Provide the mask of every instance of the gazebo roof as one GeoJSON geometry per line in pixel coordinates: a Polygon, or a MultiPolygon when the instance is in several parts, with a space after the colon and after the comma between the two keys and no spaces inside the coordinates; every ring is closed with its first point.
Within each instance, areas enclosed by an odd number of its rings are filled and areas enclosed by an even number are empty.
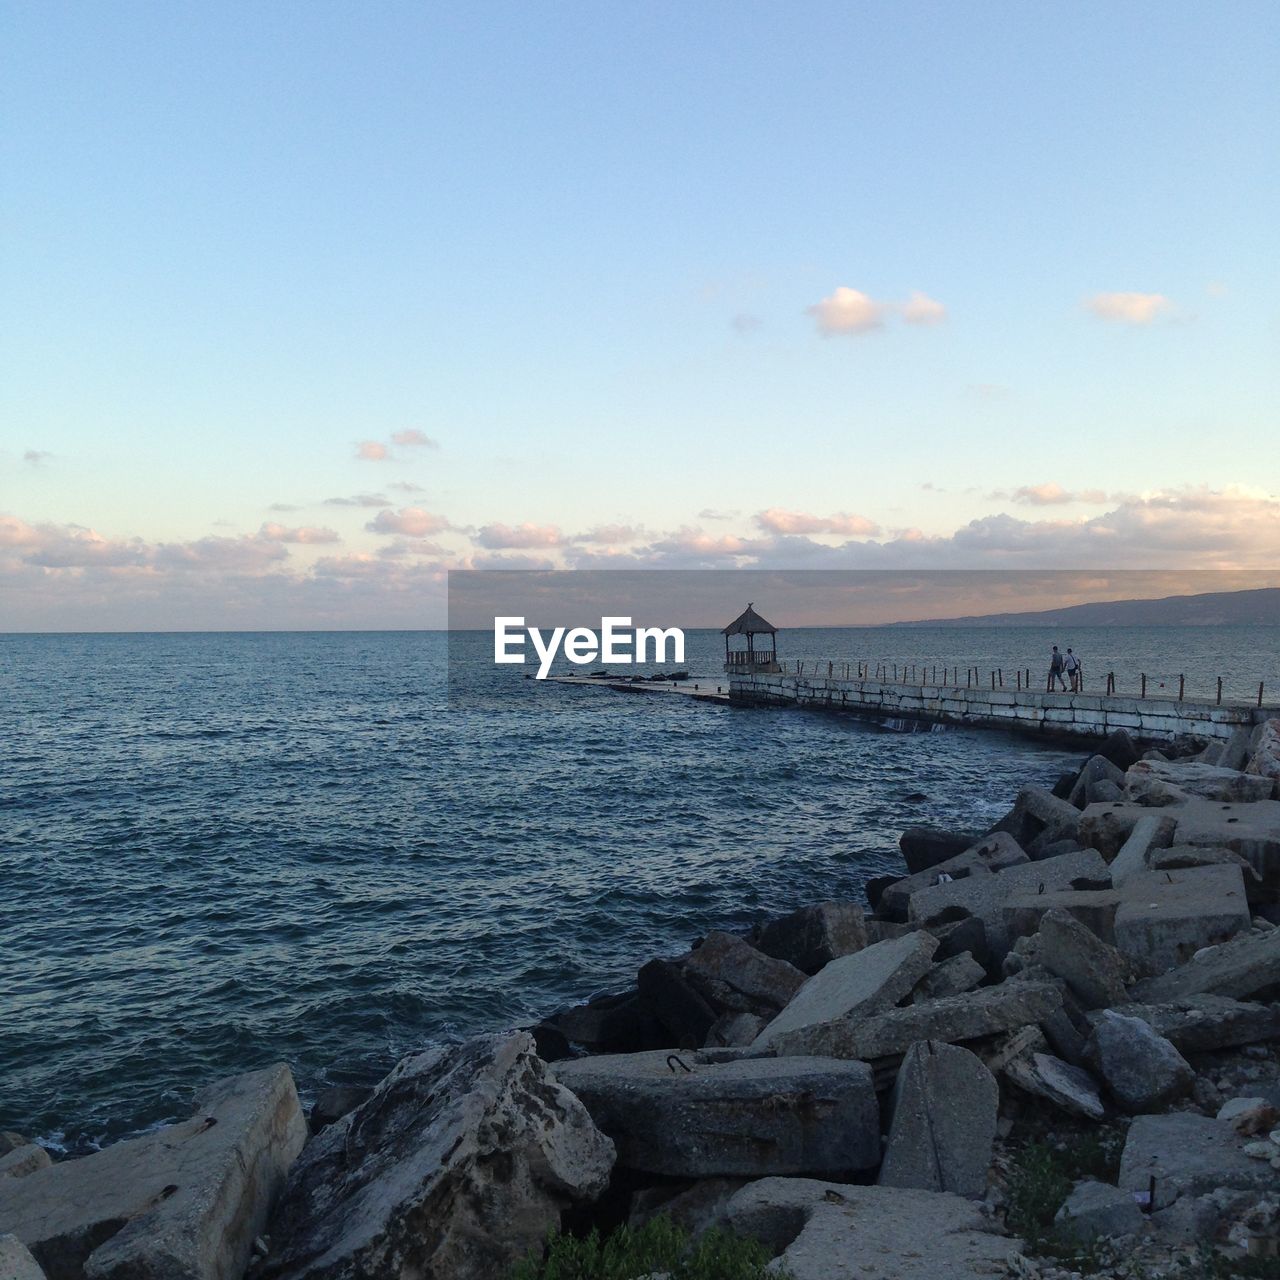
{"type": "Polygon", "coordinates": [[[777,629],[756,612],[752,603],[751,602],[740,616],[723,629],[722,634],[726,636],[762,634],[776,634],[777,629]]]}

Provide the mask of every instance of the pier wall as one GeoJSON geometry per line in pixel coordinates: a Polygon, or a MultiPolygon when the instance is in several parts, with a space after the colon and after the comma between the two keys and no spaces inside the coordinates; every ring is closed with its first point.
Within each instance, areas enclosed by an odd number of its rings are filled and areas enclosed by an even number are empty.
{"type": "Polygon", "coordinates": [[[1228,739],[1236,728],[1280,715],[1280,707],[1153,698],[950,687],[778,673],[743,673],[729,676],[730,701],[745,705],[787,705],[854,714],[879,720],[896,719],[990,727],[1086,738],[1103,736],[1120,727],[1140,738],[1159,740],[1190,733],[1217,739],[1228,739]]]}

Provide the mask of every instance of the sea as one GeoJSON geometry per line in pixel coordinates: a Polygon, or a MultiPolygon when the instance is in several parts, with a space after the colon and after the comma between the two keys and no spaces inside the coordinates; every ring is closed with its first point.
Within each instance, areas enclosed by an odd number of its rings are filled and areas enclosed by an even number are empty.
{"type": "MultiPolygon", "coordinates": [[[[812,901],[860,897],[866,879],[901,868],[897,836],[912,824],[982,829],[1000,816],[1025,782],[1050,783],[1085,757],[1084,747],[989,730],[896,733],[850,718],[789,709],[754,709],[529,680],[523,668],[493,665],[491,637],[470,632],[0,635],[0,698],[5,724],[0,794],[0,1130],[17,1130],[61,1152],[79,1153],[187,1114],[196,1091],[221,1077],[282,1060],[291,1066],[305,1102],[327,1084],[374,1082],[404,1053],[478,1032],[534,1023],[559,1008],[627,985],[649,957],[680,954],[710,928],[738,929],[812,901]]],[[[1073,634],[1091,688],[1114,669],[1120,692],[1135,692],[1144,671],[1153,694],[1186,677],[1187,695],[1211,693],[1223,674],[1228,697],[1254,697],[1259,679],[1280,692],[1280,628],[1082,628],[1073,634]]],[[[1058,633],[949,627],[816,629],[779,635],[784,660],[979,667],[981,679],[1030,667],[1039,681],[1058,633]]],[[[720,636],[690,632],[684,667],[710,687],[724,682],[720,636]]]]}

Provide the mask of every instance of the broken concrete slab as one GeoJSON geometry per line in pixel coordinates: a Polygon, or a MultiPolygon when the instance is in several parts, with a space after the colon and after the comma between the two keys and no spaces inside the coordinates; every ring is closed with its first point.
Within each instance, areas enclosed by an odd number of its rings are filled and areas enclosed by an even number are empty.
{"type": "Polygon", "coordinates": [[[913,1001],[918,1002],[955,995],[974,989],[983,983],[987,976],[985,970],[969,952],[963,952],[931,967],[919,981],[912,994],[913,1001]]]}
{"type": "Polygon", "coordinates": [[[1118,890],[1108,888],[1099,890],[1069,890],[1041,893],[1030,892],[1011,896],[1004,906],[1005,929],[1011,943],[1038,932],[1041,919],[1048,911],[1056,909],[1067,912],[1104,942],[1114,946],[1114,919],[1123,898],[1118,890]]]}
{"type": "Polygon", "coordinates": [[[903,1053],[916,1041],[933,1039],[955,1044],[1038,1022],[1061,1006],[1061,994],[1046,983],[1022,982],[982,988],[960,995],[929,1001],[854,1019],[839,1019],[797,1028],[778,1035],[770,1045],[778,1055],[812,1054],[850,1059],[874,1059],[903,1053]]]}
{"type": "Polygon", "coordinates": [[[1087,1071],[1052,1055],[1036,1052],[1012,1059],[1002,1070],[1005,1078],[1027,1093],[1049,1102],[1069,1114],[1096,1121],[1104,1119],[1107,1112],[1097,1083],[1087,1071]]]}
{"type": "Polygon", "coordinates": [[[995,1136],[1000,1092],[994,1076],[977,1056],[962,1047],[934,1040],[913,1043],[902,1063],[891,1095],[889,1140],[878,1180],[881,1185],[948,1192],[978,1198],[985,1192],[995,1136]]]}
{"type": "Polygon", "coordinates": [[[1004,909],[1012,899],[1062,890],[1110,886],[1109,873],[1101,856],[1095,850],[1083,850],[1047,860],[1011,867],[989,876],[976,876],[915,891],[910,898],[909,916],[912,921],[928,927],[931,923],[946,923],[949,916],[971,915],[983,920],[991,959],[997,963],[1007,954],[1010,942],[1004,909]]]}
{"type": "MultiPolygon", "coordinates": [[[[1230,998],[1212,995],[1199,995],[1160,1003],[1128,1003],[1123,1010],[1126,1015],[1142,1019],[1159,1035],[1168,1040],[1182,1054],[1203,1052],[1280,1039],[1280,1006],[1238,1001],[1230,998]]],[[[1102,1014],[1095,1014],[1090,1017],[1096,1021],[1102,1014]]]]}
{"type": "Polygon", "coordinates": [[[1251,741],[1253,728],[1243,726],[1235,730],[1226,743],[1217,763],[1223,767],[1243,770],[1247,766],[1252,750],[1251,741]]]}
{"type": "Polygon", "coordinates": [[[960,832],[930,827],[912,827],[905,830],[899,838],[899,843],[909,874],[916,874],[961,853],[983,839],[982,834],[977,832],[960,832]]]}
{"type": "Polygon", "coordinates": [[[0,1229],[17,1235],[54,1280],[162,1275],[177,1280],[230,1280],[241,1275],[248,1262],[254,1238],[262,1233],[290,1166],[306,1140],[307,1129],[289,1070],[283,1064],[223,1080],[200,1094],[192,1119],[108,1147],[85,1158],[59,1162],[30,1176],[0,1180],[0,1229]]]}
{"type": "Polygon", "coordinates": [[[35,1143],[14,1148],[0,1157],[0,1179],[22,1177],[28,1176],[50,1166],[52,1161],[47,1151],[35,1143]]]}
{"type": "Polygon", "coordinates": [[[1097,783],[1107,781],[1118,787],[1123,785],[1125,773],[1103,755],[1095,755],[1087,761],[1078,774],[1066,799],[1076,808],[1082,810],[1088,806],[1090,788],[1097,783]]]}
{"type": "Polygon", "coordinates": [[[1105,1237],[1136,1235],[1142,1231],[1145,1218],[1132,1193],[1101,1182],[1087,1180],[1078,1183],[1056,1214],[1055,1225],[1065,1235],[1084,1241],[1105,1237]]]}
{"type": "Polygon", "coordinates": [[[1273,795],[1280,799],[1280,719],[1272,718],[1264,722],[1245,769],[1246,775],[1255,775],[1264,783],[1270,783],[1273,795]]]}
{"type": "Polygon", "coordinates": [[[1051,972],[1065,980],[1083,1009],[1094,1009],[1124,1003],[1128,998],[1125,984],[1131,973],[1131,966],[1116,948],[1108,945],[1066,911],[1056,907],[1043,915],[1038,932],[1030,939],[1025,957],[1029,962],[1042,964],[1051,972]]]}
{"type": "Polygon", "coordinates": [[[1143,1020],[1107,1010],[1095,1024],[1086,1054],[1096,1066],[1109,1091],[1123,1109],[1131,1114],[1153,1111],[1190,1092],[1195,1082],[1194,1071],[1174,1046],[1143,1020]]]}
{"type": "Polygon", "coordinates": [[[669,1036],[669,1043],[678,1048],[694,1049],[703,1046],[719,1015],[693,987],[675,962],[657,959],[648,962],[638,971],[637,980],[639,993],[669,1036]]]}
{"type": "Polygon", "coordinates": [[[1250,1159],[1243,1150],[1246,1140],[1235,1133],[1229,1123],[1195,1113],[1175,1112],[1165,1115],[1137,1115],[1130,1126],[1122,1155],[1118,1184],[1126,1191],[1147,1192],[1154,1185],[1153,1209],[1165,1208],[1181,1196],[1196,1196],[1224,1188],[1246,1191],[1275,1189],[1276,1175],[1269,1163],[1250,1159]]]}
{"type": "Polygon", "coordinates": [[[1132,832],[1135,825],[1141,818],[1150,814],[1150,810],[1138,804],[1127,802],[1097,802],[1089,804],[1079,816],[1077,837],[1082,845],[1095,849],[1109,860],[1115,857],[1132,832]]]}
{"type": "Polygon", "coordinates": [[[1005,1273],[1009,1256],[1021,1248],[1020,1240],[996,1234],[994,1224],[972,1201],[951,1194],[883,1186],[860,1186],[803,1179],[766,1178],[747,1185],[730,1200],[725,1216],[734,1233],[759,1239],[779,1257],[776,1264],[793,1280],[869,1280],[873,1273],[878,1280],[988,1280],[1005,1273]]]}
{"type": "Polygon", "coordinates": [[[1252,776],[1236,770],[1190,760],[1172,761],[1144,761],[1136,763],[1125,774],[1125,794],[1128,799],[1152,807],[1160,807],[1183,804],[1193,797],[1211,800],[1247,803],[1271,798],[1273,784],[1272,779],[1252,776]]]}
{"type": "Polygon", "coordinates": [[[926,870],[901,879],[882,893],[879,906],[880,913],[897,920],[906,919],[911,895],[917,891],[939,883],[945,877],[955,880],[995,873],[1010,867],[1028,863],[1030,858],[1011,836],[1004,832],[996,832],[959,854],[926,870]]]}
{"type": "Polygon", "coordinates": [[[1177,968],[1137,984],[1131,994],[1135,1000],[1145,1003],[1157,1003],[1202,995],[1216,995],[1243,999],[1280,984],[1280,929],[1245,933],[1229,941],[1208,949],[1177,968]]]}
{"type": "Polygon", "coordinates": [[[1168,847],[1172,843],[1176,827],[1176,819],[1166,814],[1150,814],[1140,818],[1110,864],[1113,885],[1119,885],[1133,875],[1148,869],[1148,863],[1152,850],[1168,847]]]}
{"type": "Polygon", "coordinates": [[[1098,753],[1108,759],[1121,770],[1125,770],[1139,759],[1141,754],[1131,734],[1125,728],[1117,728],[1110,732],[1098,749],[1098,753]]]}
{"type": "Polygon", "coordinates": [[[1168,871],[1148,871],[1131,875],[1119,888],[1122,898],[1114,920],[1114,945],[1149,974],[1159,974],[1189,960],[1198,951],[1249,931],[1252,923],[1243,879],[1239,868],[1229,864],[1168,871]]]}
{"type": "Polygon", "coordinates": [[[1205,800],[1194,800],[1177,810],[1178,822],[1175,843],[1227,848],[1245,857],[1255,868],[1269,889],[1280,889],[1280,801],[1264,800],[1249,804],[1235,804],[1205,800]]]}
{"type": "Polygon", "coordinates": [[[919,929],[900,938],[877,943],[851,955],[836,959],[807,981],[790,1002],[767,1026],[754,1043],[758,1049],[774,1044],[779,1037],[811,1025],[859,1017],[893,1005],[907,996],[929,967],[939,942],[930,934],[919,929]]]}
{"type": "Polygon", "coordinates": [[[295,1167],[271,1229],[271,1252],[255,1275],[260,1280],[342,1280],[373,1276],[449,1277],[453,1280],[486,1280],[501,1275],[559,1224],[562,1210],[576,1201],[594,1199],[608,1185],[615,1150],[571,1092],[555,1083],[525,1032],[482,1036],[403,1058],[362,1106],[338,1120],[310,1142],[295,1167]]]}
{"type": "Polygon", "coordinates": [[[805,907],[765,924],[753,932],[751,943],[766,955],[789,963],[806,975],[812,975],[836,958],[862,950],[868,943],[863,909],[854,902],[826,901],[805,907]]]}
{"type": "Polygon", "coordinates": [[[865,1063],[806,1057],[761,1057],[709,1063],[700,1055],[674,1056],[661,1052],[588,1058],[555,1064],[555,1078],[583,1102],[596,1124],[617,1144],[619,1164],[635,1171],[677,1177],[747,1176],[802,1173],[848,1174],[875,1166],[880,1160],[879,1113],[871,1068],[865,1063]]]}
{"type": "Polygon", "coordinates": [[[806,976],[793,965],[765,954],[735,935],[720,931],[713,931],[684,959],[682,967],[687,980],[718,1013],[727,1010],[760,1014],[774,1013],[784,1007],[804,984],[806,976]]]}
{"type": "Polygon", "coordinates": [[[14,1234],[0,1234],[0,1279],[5,1280],[46,1280],[46,1274],[24,1244],[14,1234]]]}

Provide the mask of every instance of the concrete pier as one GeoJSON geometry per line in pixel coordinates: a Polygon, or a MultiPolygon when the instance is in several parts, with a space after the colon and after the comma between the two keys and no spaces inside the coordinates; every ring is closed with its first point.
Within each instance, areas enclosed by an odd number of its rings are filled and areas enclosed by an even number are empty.
{"type": "Polygon", "coordinates": [[[989,689],[893,683],[864,679],[758,672],[729,675],[730,701],[740,705],[788,705],[852,714],[874,719],[991,727],[1071,737],[1097,738],[1121,727],[1139,738],[1158,740],[1189,733],[1217,739],[1228,739],[1235,730],[1280,715],[1280,707],[1179,700],[1165,697],[1138,698],[1087,693],[1038,693],[1025,690],[989,689]]]}

